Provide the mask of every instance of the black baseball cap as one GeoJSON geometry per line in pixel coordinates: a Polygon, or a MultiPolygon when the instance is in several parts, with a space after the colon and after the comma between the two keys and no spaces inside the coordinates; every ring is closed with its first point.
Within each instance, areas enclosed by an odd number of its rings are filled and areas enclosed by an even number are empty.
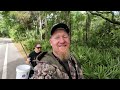
{"type": "Polygon", "coordinates": [[[59,28],[64,28],[64,29],[69,35],[69,31],[70,31],[67,25],[63,23],[59,23],[55,25],[54,25],[51,30],[51,37],[55,31],[59,28]]]}

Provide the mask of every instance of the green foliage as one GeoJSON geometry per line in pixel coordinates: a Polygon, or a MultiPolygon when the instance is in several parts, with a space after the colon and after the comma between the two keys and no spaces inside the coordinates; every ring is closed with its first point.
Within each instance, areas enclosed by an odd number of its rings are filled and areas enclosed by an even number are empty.
{"type": "Polygon", "coordinates": [[[30,52],[34,50],[34,45],[35,47],[36,42],[40,42],[38,40],[31,38],[30,39],[26,39],[26,40],[22,42],[27,51],[30,52]]]}
{"type": "Polygon", "coordinates": [[[41,41],[37,39],[32,38],[28,39],[24,40],[26,41],[22,41],[23,44],[27,51],[28,52],[34,51],[33,50],[36,43],[40,43],[42,47],[42,51],[48,51],[52,48],[51,47],[48,40],[43,40],[41,41]]]}
{"type": "Polygon", "coordinates": [[[25,30],[22,28],[23,27],[18,24],[17,24],[9,30],[9,34],[12,39],[17,42],[20,41],[22,41],[26,39],[25,30]]]}
{"type": "Polygon", "coordinates": [[[16,25],[15,27],[9,30],[9,34],[12,39],[17,42],[18,41],[18,37],[16,36],[18,35],[17,32],[16,26],[17,27],[16,25]]]}
{"type": "Polygon", "coordinates": [[[42,50],[45,51],[50,51],[51,50],[51,46],[50,45],[49,40],[44,40],[40,41],[40,42],[42,46],[42,50]]]}
{"type": "Polygon", "coordinates": [[[0,20],[0,37],[7,37],[8,36],[9,38],[8,27],[6,25],[6,23],[4,19],[2,17],[0,20]]]}
{"type": "MultiPolygon", "coordinates": [[[[60,22],[64,22],[64,23],[68,24],[71,30],[71,50],[72,52],[76,57],[82,65],[83,71],[85,78],[90,79],[97,79],[95,78],[104,79],[111,79],[115,78],[120,79],[120,54],[119,56],[120,50],[120,26],[115,24],[113,24],[98,16],[94,15],[91,14],[87,11],[87,13],[82,13],[79,11],[1,11],[0,14],[0,36],[10,36],[14,41],[18,42],[22,42],[25,48],[28,52],[32,51],[36,42],[40,42],[43,51],[49,51],[51,48],[49,41],[50,35],[50,31],[53,25],[60,22]],[[91,19],[91,20],[87,20],[88,16],[88,12],[91,19]],[[41,28],[43,23],[45,28],[41,28]],[[89,25],[87,25],[87,21],[89,25]]],[[[119,23],[120,17],[119,13],[113,16],[110,12],[96,11],[98,12],[94,11],[98,14],[100,14],[107,18],[111,20],[113,19],[114,20],[112,21],[117,20],[119,23]]]]}
{"type": "Polygon", "coordinates": [[[7,30],[4,28],[3,27],[0,31],[0,37],[9,37],[8,30],[7,30]]]}
{"type": "Polygon", "coordinates": [[[80,62],[81,64],[83,69],[83,73],[86,79],[119,79],[120,77],[120,56],[118,56],[119,51],[120,52],[118,48],[113,47],[112,49],[104,50],[105,49],[101,50],[93,48],[85,47],[81,46],[74,48],[74,47],[72,44],[71,50],[76,57],[80,62]],[[114,54],[114,52],[115,52],[118,54],[114,54]],[[114,50],[115,48],[115,51],[113,51],[114,50]]]}
{"type": "Polygon", "coordinates": [[[71,39],[72,43],[78,43],[82,45],[83,45],[82,41],[83,43],[83,30],[85,22],[85,17],[86,19],[85,14],[83,14],[79,12],[75,11],[77,12],[72,11],[74,12],[71,12],[71,23],[72,21],[71,30],[71,39]]]}

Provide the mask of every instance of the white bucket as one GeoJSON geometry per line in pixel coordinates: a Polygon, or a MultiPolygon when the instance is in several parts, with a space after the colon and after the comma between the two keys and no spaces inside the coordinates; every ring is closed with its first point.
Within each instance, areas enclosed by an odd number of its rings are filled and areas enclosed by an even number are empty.
{"type": "Polygon", "coordinates": [[[30,65],[20,65],[16,67],[16,79],[28,79],[29,73],[31,68],[30,65]]]}

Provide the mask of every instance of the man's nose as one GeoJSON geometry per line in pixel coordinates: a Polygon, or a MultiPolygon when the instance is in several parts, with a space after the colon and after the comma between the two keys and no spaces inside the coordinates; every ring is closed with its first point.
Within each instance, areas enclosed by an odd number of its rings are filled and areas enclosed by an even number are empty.
{"type": "Polygon", "coordinates": [[[60,43],[64,43],[65,41],[63,37],[60,38],[60,43]]]}

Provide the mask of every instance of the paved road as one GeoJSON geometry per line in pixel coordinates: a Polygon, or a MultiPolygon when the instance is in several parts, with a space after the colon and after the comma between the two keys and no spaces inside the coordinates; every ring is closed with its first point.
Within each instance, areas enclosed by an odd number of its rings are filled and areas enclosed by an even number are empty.
{"type": "Polygon", "coordinates": [[[18,65],[25,64],[25,61],[23,57],[18,51],[17,49],[12,42],[11,39],[7,38],[0,38],[0,79],[16,79],[16,68],[18,65]]]}

